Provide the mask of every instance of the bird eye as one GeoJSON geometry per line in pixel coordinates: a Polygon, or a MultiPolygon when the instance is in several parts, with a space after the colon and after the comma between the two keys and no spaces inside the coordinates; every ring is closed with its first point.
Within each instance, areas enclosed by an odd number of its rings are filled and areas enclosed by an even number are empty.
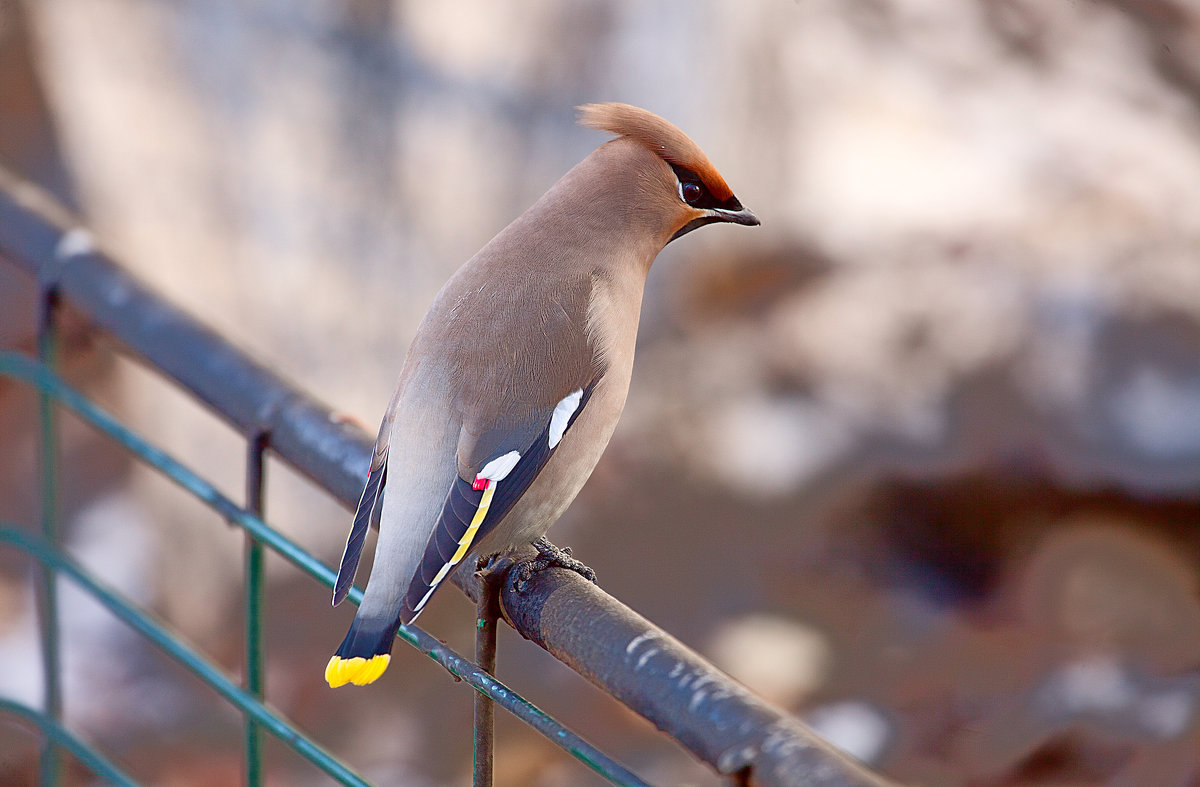
{"type": "Polygon", "coordinates": [[[682,183],[681,192],[684,201],[690,204],[694,204],[700,200],[703,194],[703,189],[698,184],[691,182],[682,183]]]}

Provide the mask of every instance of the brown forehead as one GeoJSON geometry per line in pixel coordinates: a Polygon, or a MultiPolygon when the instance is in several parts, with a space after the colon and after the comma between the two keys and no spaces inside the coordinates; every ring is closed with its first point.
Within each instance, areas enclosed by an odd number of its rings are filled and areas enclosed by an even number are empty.
{"type": "Polygon", "coordinates": [[[669,163],[685,168],[697,175],[713,196],[722,201],[732,197],[732,191],[698,145],[679,129],[668,121],[648,111],[631,105],[618,103],[590,104],[579,107],[579,121],[581,125],[628,137],[639,142],[669,163]]]}

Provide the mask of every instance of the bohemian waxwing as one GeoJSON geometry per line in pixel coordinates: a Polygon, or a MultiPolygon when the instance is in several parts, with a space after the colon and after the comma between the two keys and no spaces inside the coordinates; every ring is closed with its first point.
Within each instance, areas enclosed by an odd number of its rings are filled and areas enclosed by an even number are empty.
{"type": "Polygon", "coordinates": [[[549,548],[542,537],[580,490],[608,443],[623,408],[630,382],[644,282],[652,262],[665,244],[701,226],[720,221],[756,226],[760,221],[742,205],[700,148],[674,125],[647,111],[623,103],[581,106],[580,124],[618,135],[580,162],[455,273],[436,297],[412,343],[378,435],[365,486],[343,556],[334,593],[334,605],[345,599],[352,583],[370,521],[380,523],[375,563],[361,604],[348,633],[325,670],[329,686],[371,683],[385,670],[398,624],[414,620],[452,569],[470,554],[503,552],[530,542],[549,548]]]}

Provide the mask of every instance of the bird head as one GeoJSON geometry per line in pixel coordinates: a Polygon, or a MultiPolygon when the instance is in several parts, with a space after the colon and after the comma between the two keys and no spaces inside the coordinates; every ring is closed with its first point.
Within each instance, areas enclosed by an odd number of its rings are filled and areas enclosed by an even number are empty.
{"type": "Polygon", "coordinates": [[[664,242],[668,242],[704,225],[721,222],[729,222],[751,226],[760,224],[759,219],[741,204],[723,178],[696,143],[674,125],[647,110],[623,103],[604,103],[579,106],[580,125],[610,132],[618,136],[611,144],[624,142],[627,157],[640,176],[639,197],[643,207],[664,220],[668,236],[664,242]],[[646,156],[644,151],[649,151],[654,156],[646,156]]]}

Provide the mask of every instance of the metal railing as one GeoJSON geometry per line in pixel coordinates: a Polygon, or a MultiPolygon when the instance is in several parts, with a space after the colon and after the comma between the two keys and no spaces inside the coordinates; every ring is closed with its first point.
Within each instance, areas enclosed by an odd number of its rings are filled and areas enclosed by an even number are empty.
{"type": "MultiPolygon", "coordinates": [[[[166,302],[96,249],[70,215],[43,192],[0,169],[0,257],[37,278],[38,358],[0,352],[0,376],[34,387],[39,394],[42,458],[40,535],[0,522],[0,542],[29,554],[39,564],[39,622],[44,680],[42,709],[0,699],[0,711],[36,725],[42,737],[41,777],[44,785],[57,782],[63,749],[106,780],[120,785],[134,783],[114,762],[62,724],[57,588],[59,577],[72,582],[218,692],[245,716],[245,780],[251,785],[262,784],[261,734],[274,735],[342,785],[367,782],[265,703],[263,684],[264,550],[272,550],[317,581],[331,588],[336,573],[263,521],[263,460],[268,449],[350,508],[356,503],[371,450],[371,437],[251,359],[211,330],[166,302]],[[70,558],[61,548],[58,523],[57,408],[65,407],[245,532],[245,653],[241,686],[206,657],[70,558]],[[245,503],[239,505],[183,464],[125,426],[54,374],[55,316],[60,300],[66,300],[98,329],[119,340],[128,351],[196,397],[245,436],[247,455],[245,503]]],[[[517,554],[500,564],[490,578],[460,575],[455,582],[479,604],[476,664],[414,626],[401,626],[397,635],[476,689],[475,783],[491,783],[492,707],[497,703],[614,784],[644,785],[638,777],[508,688],[493,676],[496,622],[500,614],[515,629],[661,729],[719,772],[741,783],[863,785],[887,782],[829,746],[791,716],[766,704],[670,636],[574,572],[553,569],[536,574],[519,594],[503,579],[505,570],[528,555],[517,554]],[[480,592],[486,580],[496,592],[480,592]]],[[[354,588],[349,598],[358,604],[362,593],[354,588]]]]}

